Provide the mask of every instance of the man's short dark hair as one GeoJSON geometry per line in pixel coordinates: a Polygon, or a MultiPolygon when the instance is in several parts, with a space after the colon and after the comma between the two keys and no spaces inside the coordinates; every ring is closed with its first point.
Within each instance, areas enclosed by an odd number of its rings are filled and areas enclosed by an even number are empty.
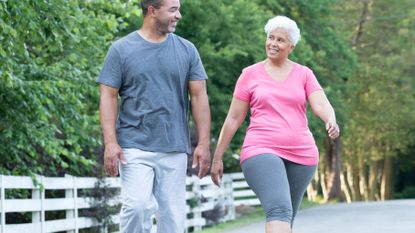
{"type": "Polygon", "coordinates": [[[159,9],[161,6],[163,2],[163,0],[143,0],[141,1],[141,5],[142,11],[144,16],[147,15],[148,11],[148,9],[151,5],[152,6],[157,9],[159,9]]]}

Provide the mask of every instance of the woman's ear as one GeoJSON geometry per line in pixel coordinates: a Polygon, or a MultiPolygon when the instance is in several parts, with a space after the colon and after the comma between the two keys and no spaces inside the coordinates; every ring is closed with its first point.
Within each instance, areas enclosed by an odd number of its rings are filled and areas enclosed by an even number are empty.
{"type": "Polygon", "coordinates": [[[294,44],[291,44],[290,49],[290,53],[294,50],[295,46],[294,44]]]}

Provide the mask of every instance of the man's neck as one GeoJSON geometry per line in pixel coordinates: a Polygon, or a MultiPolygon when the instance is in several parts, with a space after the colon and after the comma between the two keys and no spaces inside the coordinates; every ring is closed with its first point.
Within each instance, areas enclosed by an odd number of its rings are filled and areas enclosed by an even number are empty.
{"type": "Polygon", "coordinates": [[[167,34],[166,33],[162,33],[159,31],[154,27],[144,24],[143,25],[137,32],[141,37],[150,42],[155,43],[160,43],[166,40],[167,36],[167,34]]]}

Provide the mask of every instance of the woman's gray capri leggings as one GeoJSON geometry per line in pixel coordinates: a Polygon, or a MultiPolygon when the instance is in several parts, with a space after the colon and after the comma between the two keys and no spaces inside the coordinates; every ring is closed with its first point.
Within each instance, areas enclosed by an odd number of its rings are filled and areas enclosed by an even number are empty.
{"type": "Polygon", "coordinates": [[[315,172],[317,166],[315,165],[309,166],[297,164],[281,158],[279,156],[272,154],[262,154],[246,159],[242,164],[242,170],[246,180],[249,185],[256,194],[260,201],[266,215],[267,222],[275,220],[283,221],[292,224],[307,187],[311,180],[315,172]]]}

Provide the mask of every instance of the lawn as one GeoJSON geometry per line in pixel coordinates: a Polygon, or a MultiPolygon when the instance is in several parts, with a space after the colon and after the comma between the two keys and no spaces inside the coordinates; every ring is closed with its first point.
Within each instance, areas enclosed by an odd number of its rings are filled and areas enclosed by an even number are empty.
{"type": "MultiPolygon", "coordinates": [[[[198,233],[222,233],[226,231],[238,228],[248,224],[256,223],[257,222],[264,221],[264,214],[262,208],[259,206],[254,208],[250,211],[249,212],[244,214],[240,217],[238,219],[210,227],[197,232],[198,233]]],[[[310,202],[306,199],[304,199],[301,205],[300,209],[310,208],[310,207],[318,205],[320,203],[316,203],[310,202]]]]}

